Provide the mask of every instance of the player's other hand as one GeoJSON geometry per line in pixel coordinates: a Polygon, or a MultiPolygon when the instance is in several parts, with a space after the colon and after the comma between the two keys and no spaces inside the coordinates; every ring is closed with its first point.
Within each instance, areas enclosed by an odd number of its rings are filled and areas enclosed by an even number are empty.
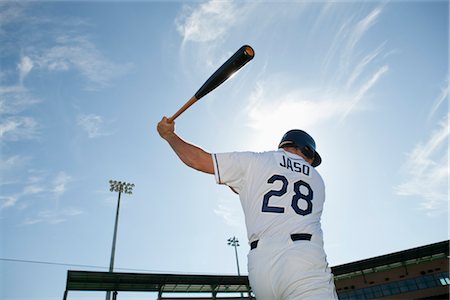
{"type": "Polygon", "coordinates": [[[163,117],[161,121],[157,124],[157,130],[159,134],[162,138],[167,140],[168,138],[174,134],[175,126],[175,122],[169,122],[169,120],[167,117],[163,117]]]}

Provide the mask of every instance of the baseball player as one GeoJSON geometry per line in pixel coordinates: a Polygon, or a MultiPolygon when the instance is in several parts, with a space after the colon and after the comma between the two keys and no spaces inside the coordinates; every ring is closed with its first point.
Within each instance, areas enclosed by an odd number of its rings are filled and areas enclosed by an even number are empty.
{"type": "Polygon", "coordinates": [[[254,152],[210,153],[181,139],[175,132],[175,124],[164,117],[156,126],[161,137],[167,141],[182,161],[191,168],[214,175],[217,183],[226,185],[239,195],[244,212],[250,249],[248,256],[248,268],[250,285],[258,300],[291,299],[315,299],[320,300],[337,299],[332,273],[328,265],[323,245],[323,237],[320,221],[325,198],[324,183],[316,168],[321,162],[321,157],[316,150],[316,144],[312,137],[302,130],[290,130],[282,138],[277,150],[259,153],[254,152]]]}

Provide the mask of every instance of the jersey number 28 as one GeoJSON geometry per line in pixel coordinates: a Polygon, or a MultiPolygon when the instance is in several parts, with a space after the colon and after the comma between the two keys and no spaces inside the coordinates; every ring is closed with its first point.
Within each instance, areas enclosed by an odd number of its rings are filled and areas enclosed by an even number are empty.
{"type": "MultiPolygon", "coordinates": [[[[313,196],[313,192],[309,184],[300,179],[299,181],[295,182],[293,187],[295,195],[292,198],[291,206],[296,213],[303,216],[310,214],[312,211],[313,202],[312,204],[313,196]],[[303,209],[299,207],[299,203],[300,199],[306,201],[307,207],[303,209]],[[299,190],[302,186],[306,188],[307,192],[306,195],[299,190]]],[[[289,184],[287,178],[282,175],[274,175],[268,179],[267,183],[273,184],[277,181],[282,181],[282,186],[280,190],[271,190],[264,195],[262,208],[262,212],[277,213],[284,213],[285,209],[283,208],[285,207],[269,206],[269,201],[271,197],[280,197],[287,193],[287,189],[289,184]]]]}

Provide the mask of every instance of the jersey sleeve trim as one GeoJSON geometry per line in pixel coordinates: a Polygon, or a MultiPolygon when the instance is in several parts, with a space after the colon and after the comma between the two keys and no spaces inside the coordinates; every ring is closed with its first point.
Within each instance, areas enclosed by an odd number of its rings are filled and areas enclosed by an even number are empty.
{"type": "Polygon", "coordinates": [[[220,176],[220,174],[218,162],[216,154],[213,154],[214,168],[215,177],[216,181],[218,184],[222,184],[220,176]]]}

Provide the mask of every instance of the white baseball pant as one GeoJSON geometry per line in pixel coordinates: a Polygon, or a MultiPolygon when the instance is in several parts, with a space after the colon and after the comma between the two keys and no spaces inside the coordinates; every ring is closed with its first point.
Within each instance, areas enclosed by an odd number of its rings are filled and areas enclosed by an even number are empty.
{"type": "Polygon", "coordinates": [[[248,257],[248,267],[250,284],[257,300],[317,300],[338,299],[335,288],[333,276],[327,262],[325,252],[321,243],[310,241],[292,241],[289,237],[280,239],[267,238],[259,240],[257,247],[249,252],[248,257]]]}

